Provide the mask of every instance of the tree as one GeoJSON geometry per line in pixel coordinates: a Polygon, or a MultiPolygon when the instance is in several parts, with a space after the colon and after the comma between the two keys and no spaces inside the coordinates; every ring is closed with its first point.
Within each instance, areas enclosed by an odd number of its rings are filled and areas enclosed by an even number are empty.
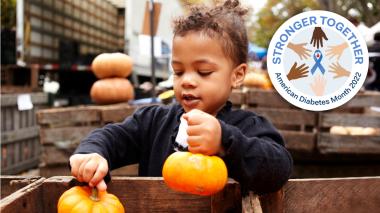
{"type": "Polygon", "coordinates": [[[361,21],[365,23],[369,28],[380,21],[380,0],[336,0],[332,1],[328,0],[317,0],[320,4],[322,9],[334,12],[339,14],[344,17],[355,16],[361,21]]]}
{"type": "Polygon", "coordinates": [[[252,23],[250,28],[248,30],[250,40],[262,47],[268,47],[271,39],[276,31],[285,21],[293,16],[305,11],[317,9],[320,9],[319,4],[314,0],[268,0],[266,4],[258,13],[258,19],[252,23]]]}

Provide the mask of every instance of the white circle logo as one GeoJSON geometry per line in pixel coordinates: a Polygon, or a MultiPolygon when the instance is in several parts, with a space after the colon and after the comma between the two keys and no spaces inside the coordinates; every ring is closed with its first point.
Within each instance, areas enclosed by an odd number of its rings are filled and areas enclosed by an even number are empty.
{"type": "Polygon", "coordinates": [[[326,11],[309,11],[297,15],[286,21],[275,33],[269,45],[267,62],[269,75],[274,86],[281,96],[293,105],[307,110],[316,111],[320,111],[332,109],[342,105],[351,99],[360,89],[363,84],[367,74],[369,61],[366,43],[358,30],[353,24],[343,17],[334,13],[326,11]]]}

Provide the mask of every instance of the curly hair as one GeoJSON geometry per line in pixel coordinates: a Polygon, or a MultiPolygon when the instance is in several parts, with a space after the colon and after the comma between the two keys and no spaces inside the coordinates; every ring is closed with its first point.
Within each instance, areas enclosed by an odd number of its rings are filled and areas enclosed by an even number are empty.
{"type": "Polygon", "coordinates": [[[228,0],[223,3],[212,8],[198,5],[190,8],[190,15],[179,17],[173,21],[174,27],[174,36],[184,36],[189,32],[197,32],[204,33],[211,38],[217,38],[220,42],[225,55],[232,59],[233,63],[236,65],[247,62],[248,46],[247,31],[244,22],[244,17],[248,11],[246,8],[241,7],[239,0],[228,0]]]}

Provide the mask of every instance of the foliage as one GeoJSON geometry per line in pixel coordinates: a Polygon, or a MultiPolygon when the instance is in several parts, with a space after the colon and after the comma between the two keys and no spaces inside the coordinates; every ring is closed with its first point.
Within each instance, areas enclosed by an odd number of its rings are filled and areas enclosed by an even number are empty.
{"type": "Polygon", "coordinates": [[[1,0],[1,28],[12,28],[16,26],[16,0],[1,0]]]}
{"type": "Polygon", "coordinates": [[[248,30],[249,39],[258,45],[264,47],[268,47],[271,39],[275,32],[280,26],[280,25],[293,16],[305,11],[317,9],[320,9],[318,3],[314,0],[268,0],[266,4],[258,13],[258,18],[252,25],[248,30]]]}

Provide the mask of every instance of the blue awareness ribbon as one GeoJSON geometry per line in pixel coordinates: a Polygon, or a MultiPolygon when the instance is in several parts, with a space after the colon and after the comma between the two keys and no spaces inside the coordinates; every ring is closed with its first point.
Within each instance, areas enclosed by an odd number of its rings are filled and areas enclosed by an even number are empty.
{"type": "Polygon", "coordinates": [[[320,50],[316,50],[314,53],[313,58],[315,62],[315,63],[311,70],[311,74],[313,75],[315,71],[316,71],[318,67],[319,68],[323,75],[325,72],[325,70],[321,63],[323,56],[321,51],[320,50]]]}

